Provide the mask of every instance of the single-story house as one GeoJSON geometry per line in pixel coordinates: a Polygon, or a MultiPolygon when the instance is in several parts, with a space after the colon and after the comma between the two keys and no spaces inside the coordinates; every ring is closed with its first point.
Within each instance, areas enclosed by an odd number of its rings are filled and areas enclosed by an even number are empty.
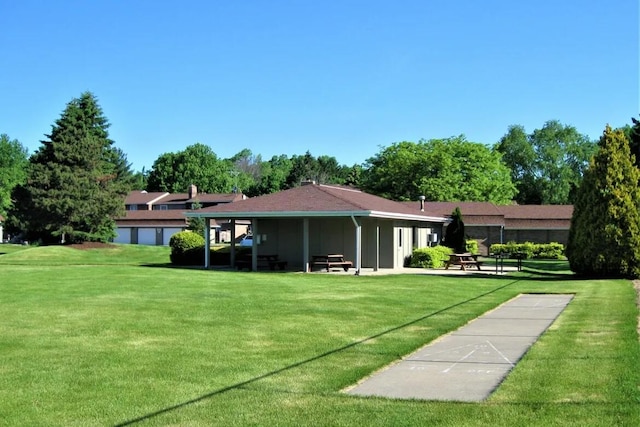
{"type": "MultiPolygon", "coordinates": [[[[349,187],[317,184],[310,182],[298,187],[257,197],[188,212],[185,216],[204,218],[206,222],[228,220],[233,223],[239,220],[250,220],[253,237],[251,270],[257,270],[259,255],[277,255],[278,259],[286,261],[289,269],[306,272],[310,270],[310,261],[314,255],[343,254],[344,258],[352,261],[357,275],[364,268],[381,269],[402,267],[414,248],[432,245],[442,234],[442,229],[448,218],[425,212],[417,201],[411,206],[372,195],[349,187]]],[[[231,265],[235,265],[235,244],[231,245],[231,265]]],[[[205,267],[210,267],[208,246],[205,252],[205,267]]]]}
{"type": "MultiPolygon", "coordinates": [[[[460,208],[467,236],[478,241],[481,254],[487,255],[491,245],[496,243],[519,242],[547,243],[555,242],[567,244],[573,209],[573,205],[495,205],[489,202],[426,202],[425,207],[429,212],[443,216],[450,216],[456,207],[460,208]]],[[[409,204],[414,202],[403,202],[409,204]]]]}
{"type": "MultiPolygon", "coordinates": [[[[184,211],[194,210],[197,206],[208,207],[224,204],[246,199],[246,195],[235,193],[214,194],[198,193],[196,185],[191,185],[186,193],[131,191],[125,199],[125,216],[116,219],[116,243],[154,245],[168,245],[172,235],[188,228],[188,221],[184,211]]],[[[213,222],[209,224],[212,232],[211,237],[214,243],[221,242],[229,242],[231,237],[230,222],[213,222]]],[[[249,233],[248,222],[236,224],[235,234],[249,233]]]]}

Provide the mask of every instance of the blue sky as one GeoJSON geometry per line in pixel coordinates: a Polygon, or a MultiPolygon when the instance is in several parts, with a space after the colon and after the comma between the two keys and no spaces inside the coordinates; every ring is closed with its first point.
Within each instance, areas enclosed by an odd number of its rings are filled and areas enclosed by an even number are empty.
{"type": "Polygon", "coordinates": [[[393,142],[446,137],[463,134],[471,141],[494,145],[513,123],[523,125],[529,133],[554,118],[597,140],[607,123],[622,127],[640,114],[638,0],[538,0],[534,1],[494,0],[256,0],[234,1],[95,0],[71,1],[0,0],[0,131],[35,151],[69,101],[87,90],[95,94],[111,124],[110,135],[137,170],[150,167],[162,153],[179,151],[197,142],[208,144],[220,158],[229,158],[245,147],[266,160],[277,154],[333,155],[343,165],[361,164],[393,142]]]}

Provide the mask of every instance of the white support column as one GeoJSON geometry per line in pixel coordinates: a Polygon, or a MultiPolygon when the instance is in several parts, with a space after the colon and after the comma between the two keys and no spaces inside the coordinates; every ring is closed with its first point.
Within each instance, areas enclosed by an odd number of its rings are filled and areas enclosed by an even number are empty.
{"type": "Polygon", "coordinates": [[[309,268],[309,257],[310,259],[309,252],[309,219],[304,217],[303,222],[303,240],[302,244],[303,246],[302,251],[302,255],[303,259],[302,260],[303,270],[305,273],[310,271],[309,268]]]}
{"type": "Polygon", "coordinates": [[[360,275],[361,268],[362,254],[361,245],[362,237],[361,239],[362,229],[361,224],[357,222],[354,216],[350,216],[355,226],[355,255],[356,253],[355,265],[356,275],[360,275]]]}
{"type": "Polygon", "coordinates": [[[210,223],[211,219],[209,218],[205,218],[205,231],[204,229],[205,237],[205,255],[204,259],[205,265],[205,269],[209,269],[211,265],[210,264],[210,223]]]}

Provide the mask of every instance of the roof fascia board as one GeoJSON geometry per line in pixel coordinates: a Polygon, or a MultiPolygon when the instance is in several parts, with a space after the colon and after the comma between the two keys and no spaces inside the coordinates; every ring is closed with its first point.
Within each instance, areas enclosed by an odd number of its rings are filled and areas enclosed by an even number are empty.
{"type": "Polygon", "coordinates": [[[339,217],[362,216],[370,216],[370,211],[293,211],[275,212],[271,211],[267,212],[208,212],[202,213],[195,211],[197,212],[185,212],[186,217],[217,218],[240,218],[244,219],[251,218],[266,218],[289,217],[339,217]]]}
{"type": "Polygon", "coordinates": [[[283,212],[210,212],[185,212],[186,217],[217,218],[256,218],[309,217],[369,217],[393,219],[400,219],[424,222],[447,222],[447,218],[443,217],[437,217],[374,211],[287,211],[283,212]]]}
{"type": "Polygon", "coordinates": [[[505,226],[504,230],[532,230],[536,231],[537,230],[567,230],[570,228],[568,227],[562,227],[558,226],[554,227],[542,227],[544,226],[538,227],[509,227],[505,226]]]}
{"type": "Polygon", "coordinates": [[[397,213],[376,211],[371,211],[371,217],[393,219],[400,219],[416,221],[431,222],[447,222],[448,219],[444,217],[429,216],[397,213]]]}

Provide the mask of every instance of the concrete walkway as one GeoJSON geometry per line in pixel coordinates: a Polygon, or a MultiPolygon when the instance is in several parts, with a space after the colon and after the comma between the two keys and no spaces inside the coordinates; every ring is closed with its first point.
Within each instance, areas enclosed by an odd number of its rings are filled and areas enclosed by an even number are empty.
{"type": "Polygon", "coordinates": [[[505,303],[455,331],[438,339],[401,360],[346,390],[348,394],[364,396],[376,396],[401,399],[446,400],[472,402],[484,400],[494,391],[529,348],[554,321],[572,299],[574,295],[556,294],[523,294],[505,303]]]}

